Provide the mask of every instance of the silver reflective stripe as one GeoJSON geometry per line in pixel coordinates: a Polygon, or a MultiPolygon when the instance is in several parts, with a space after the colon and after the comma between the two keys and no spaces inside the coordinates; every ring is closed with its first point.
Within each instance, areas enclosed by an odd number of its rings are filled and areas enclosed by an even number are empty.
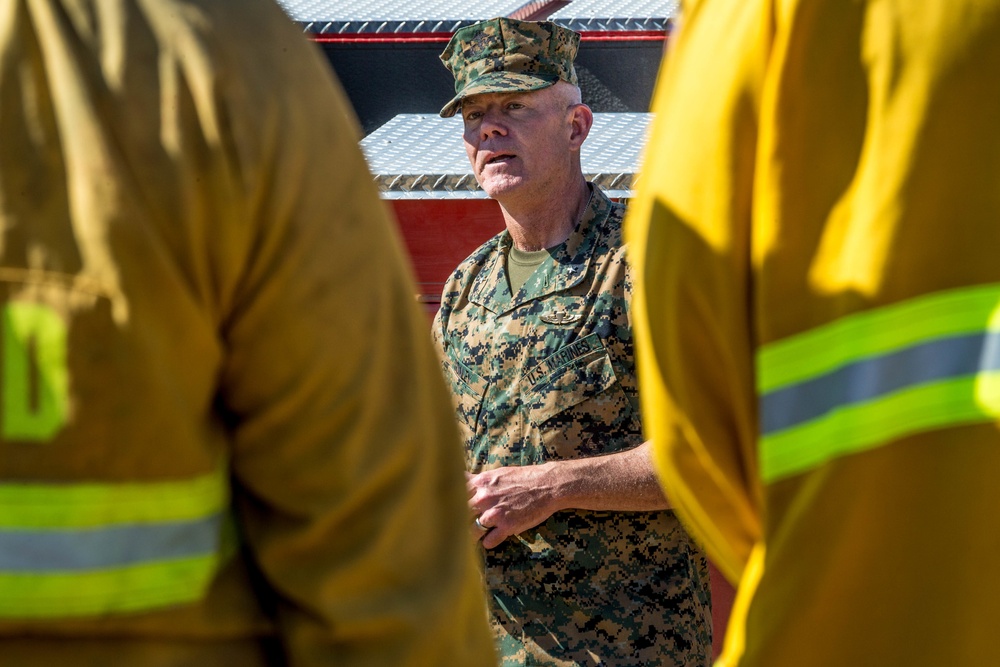
{"type": "Polygon", "coordinates": [[[807,472],[837,458],[862,453],[921,432],[998,420],[1000,416],[1000,283],[950,289],[851,314],[815,328],[762,346],[757,355],[756,364],[760,422],[759,457],[761,478],[768,483],[792,475],[807,472]]]}
{"type": "Polygon", "coordinates": [[[73,572],[118,567],[197,556],[214,555],[218,552],[223,517],[217,514],[198,520],[148,524],[119,525],[89,529],[0,530],[0,572],[73,572]]]}
{"type": "Polygon", "coordinates": [[[862,403],[913,386],[945,379],[976,375],[981,372],[1000,370],[1000,331],[936,340],[881,356],[857,361],[827,374],[765,394],[761,399],[761,433],[765,435],[781,431],[818,418],[844,405],[862,403]]]}
{"type": "Polygon", "coordinates": [[[64,618],[140,612],[176,605],[196,603],[205,597],[220,566],[235,552],[235,536],[229,510],[228,466],[221,463],[213,470],[194,477],[156,481],[51,483],[10,481],[0,484],[0,618],[64,618]]]}

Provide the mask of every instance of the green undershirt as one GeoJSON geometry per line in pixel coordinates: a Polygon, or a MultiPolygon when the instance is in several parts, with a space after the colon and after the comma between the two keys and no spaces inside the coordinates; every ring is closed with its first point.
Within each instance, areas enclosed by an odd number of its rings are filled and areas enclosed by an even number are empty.
{"type": "Polygon", "coordinates": [[[507,256],[507,272],[512,296],[516,295],[523,285],[531,275],[550,255],[549,250],[545,249],[537,251],[522,251],[512,246],[507,256]]]}

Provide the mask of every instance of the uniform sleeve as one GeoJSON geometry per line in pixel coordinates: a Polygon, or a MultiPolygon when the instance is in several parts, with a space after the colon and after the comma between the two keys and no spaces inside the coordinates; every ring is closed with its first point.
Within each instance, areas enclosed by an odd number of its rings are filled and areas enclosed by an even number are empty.
{"type": "Polygon", "coordinates": [[[240,51],[230,60],[243,74],[221,84],[218,95],[225,105],[219,115],[236,177],[244,184],[242,200],[232,205],[241,214],[219,224],[240,228],[227,234],[242,241],[216,250],[222,328],[227,354],[220,398],[233,434],[232,467],[246,545],[277,600],[277,618],[290,665],[494,665],[483,594],[469,530],[461,449],[450,403],[410,271],[387,208],[380,202],[358,147],[357,126],[327,66],[290,24],[256,32],[252,51],[240,51]]]}
{"type": "Polygon", "coordinates": [[[725,0],[707,1],[687,9],[661,72],[653,105],[655,115],[635,200],[630,204],[626,232],[636,276],[635,315],[640,396],[648,436],[654,441],[654,459],[664,487],[684,521],[728,579],[738,582],[761,532],[761,491],[757,473],[750,255],[751,195],[756,144],[756,120],[769,25],[763,3],[725,0]]]}

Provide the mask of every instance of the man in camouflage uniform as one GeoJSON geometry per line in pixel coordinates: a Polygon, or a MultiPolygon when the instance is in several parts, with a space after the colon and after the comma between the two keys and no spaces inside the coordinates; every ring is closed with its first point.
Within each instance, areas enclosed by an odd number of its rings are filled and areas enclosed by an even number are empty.
{"type": "Polygon", "coordinates": [[[433,331],[451,386],[467,448],[470,504],[483,545],[493,627],[504,665],[707,665],[711,659],[711,621],[707,562],[677,521],[654,476],[638,414],[630,310],[631,280],[620,233],[624,209],[583,178],[579,152],[594,120],[591,110],[581,103],[573,63],[580,35],[551,23],[524,22],[500,18],[458,30],[441,57],[456,79],[456,95],[440,113],[446,117],[462,112],[466,150],[479,184],[500,204],[507,230],[480,247],[454,271],[445,288],[433,331]]]}

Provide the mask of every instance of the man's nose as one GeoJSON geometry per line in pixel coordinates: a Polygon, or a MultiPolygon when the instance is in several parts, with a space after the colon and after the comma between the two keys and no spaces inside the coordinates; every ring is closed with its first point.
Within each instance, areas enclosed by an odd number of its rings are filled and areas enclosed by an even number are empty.
{"type": "Polygon", "coordinates": [[[500,113],[495,110],[486,110],[483,115],[479,129],[482,138],[485,139],[491,136],[498,135],[505,135],[507,130],[500,113]]]}

